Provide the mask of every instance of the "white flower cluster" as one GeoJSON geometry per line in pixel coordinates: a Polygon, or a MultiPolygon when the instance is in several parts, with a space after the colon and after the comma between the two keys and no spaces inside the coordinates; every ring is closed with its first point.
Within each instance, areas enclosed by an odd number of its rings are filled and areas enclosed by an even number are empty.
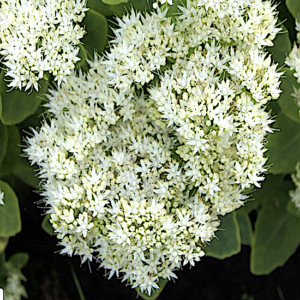
{"type": "Polygon", "coordinates": [[[300,208],[300,162],[298,162],[296,166],[295,172],[296,173],[292,174],[292,179],[295,185],[296,189],[292,191],[289,193],[292,200],[292,201],[299,210],[300,208]]]}
{"type": "Polygon", "coordinates": [[[177,18],[166,17],[166,10],[144,15],[132,12],[118,20],[120,28],[115,30],[115,37],[109,54],[90,63],[88,74],[70,75],[58,90],[49,92],[47,106],[51,117],[28,140],[27,154],[32,164],[38,164],[45,202],[49,207],[50,220],[63,248],[62,253],[82,255],[83,261],[95,259],[113,275],[121,276],[131,284],[150,294],[160,278],[177,278],[173,271],[188,263],[192,265],[204,255],[203,247],[212,240],[219,224],[218,215],[224,215],[241,206],[246,198],[242,190],[263,180],[265,159],[263,155],[266,134],[270,131],[270,116],[265,110],[267,102],[279,96],[279,74],[264,51],[264,47],[271,44],[277,32],[275,12],[269,1],[253,0],[229,1],[227,8],[221,0],[217,0],[215,5],[209,6],[189,0],[177,18]],[[221,2],[222,10],[216,9],[221,2]]]}
{"type": "Polygon", "coordinates": [[[22,281],[26,281],[26,279],[19,269],[15,268],[13,268],[8,272],[8,276],[6,280],[6,284],[3,290],[4,290],[4,299],[7,300],[21,300],[23,296],[24,297],[27,298],[27,293],[25,288],[22,284],[22,281]]]}
{"type": "Polygon", "coordinates": [[[2,192],[0,188],[0,205],[4,205],[5,204],[4,201],[4,193],[3,190],[2,192]]]}
{"type": "MultiPolygon", "coordinates": [[[[285,63],[290,67],[290,69],[294,71],[294,75],[297,79],[297,81],[300,85],[300,37],[300,20],[296,20],[297,41],[294,45],[292,50],[289,55],[286,59],[285,63]]],[[[292,98],[293,96],[297,102],[297,103],[300,108],[300,88],[298,87],[294,87],[294,93],[292,94],[292,98]]]]}
{"type": "Polygon", "coordinates": [[[44,179],[43,186],[47,204],[51,206],[50,215],[53,226],[64,247],[62,253],[82,255],[83,261],[90,260],[95,256],[105,268],[111,270],[109,275],[125,273],[124,279],[129,279],[132,284],[151,291],[160,277],[168,278],[175,277],[173,270],[180,266],[181,262],[194,264],[203,255],[202,246],[212,239],[219,223],[216,214],[211,208],[209,203],[202,200],[201,195],[190,183],[190,177],[182,168],[175,154],[176,146],[171,129],[158,126],[150,117],[149,104],[143,93],[137,94],[132,90],[125,94],[109,86],[105,73],[105,69],[101,61],[94,61],[88,75],[70,76],[58,92],[52,91],[48,106],[53,116],[50,124],[45,123],[39,131],[29,141],[30,147],[26,150],[31,161],[40,165],[40,177],[44,179]]]}
{"type": "Polygon", "coordinates": [[[14,88],[18,88],[27,90],[33,86],[38,91],[38,82],[44,75],[46,71],[52,74],[59,85],[64,80],[65,76],[70,74],[79,58],[78,57],[80,39],[84,36],[85,32],[79,25],[85,15],[86,7],[86,0],[0,0],[0,53],[7,71],[6,76],[10,77],[11,81],[8,86],[14,88]]]}

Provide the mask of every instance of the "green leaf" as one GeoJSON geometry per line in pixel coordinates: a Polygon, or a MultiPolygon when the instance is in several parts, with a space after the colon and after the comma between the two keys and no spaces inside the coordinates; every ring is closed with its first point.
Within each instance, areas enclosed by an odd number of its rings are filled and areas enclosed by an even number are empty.
{"type": "Polygon", "coordinates": [[[156,300],[159,296],[165,287],[169,280],[161,278],[158,283],[159,289],[155,289],[150,296],[146,293],[141,292],[137,287],[136,290],[137,291],[139,296],[144,299],[147,300],[156,300]]]}
{"type": "Polygon", "coordinates": [[[269,175],[264,183],[262,188],[256,193],[256,197],[262,197],[263,203],[262,209],[258,211],[258,215],[255,225],[255,230],[252,243],[250,268],[252,273],[256,275],[263,275],[268,274],[278,267],[283,265],[296,250],[300,242],[300,237],[299,233],[300,229],[300,219],[288,213],[286,207],[289,197],[288,193],[293,187],[291,180],[284,180],[284,176],[275,176],[269,175]]]}
{"type": "Polygon", "coordinates": [[[32,128],[40,127],[43,117],[42,117],[47,111],[46,107],[40,106],[37,110],[33,115],[29,117],[20,124],[18,126],[20,132],[33,132],[29,129],[32,128]]]}
{"type": "Polygon", "coordinates": [[[30,165],[27,159],[23,157],[20,157],[21,153],[21,137],[18,129],[15,125],[11,127],[7,127],[7,133],[9,137],[7,145],[7,152],[3,160],[1,176],[1,178],[6,178],[11,175],[13,175],[25,183],[37,189],[40,180],[36,177],[36,173],[34,171],[34,167],[30,166],[30,165]]]}
{"type": "Polygon", "coordinates": [[[242,213],[238,211],[237,212],[236,214],[240,230],[241,242],[244,245],[251,245],[252,237],[253,234],[251,222],[248,214],[242,213]]]}
{"type": "Polygon", "coordinates": [[[2,252],[0,255],[0,273],[2,273],[3,268],[4,270],[5,256],[5,252],[2,252]]]}
{"type": "Polygon", "coordinates": [[[1,252],[3,253],[0,253],[0,287],[3,288],[4,288],[6,284],[7,272],[5,265],[5,252],[1,252]]]}
{"type": "Polygon", "coordinates": [[[105,4],[100,0],[88,0],[88,7],[93,10],[98,12],[106,16],[112,16],[114,14],[109,5],[105,4]]]}
{"type": "Polygon", "coordinates": [[[299,218],[300,218],[300,209],[296,207],[294,203],[292,203],[294,202],[290,200],[288,203],[286,208],[288,213],[289,213],[299,218]]]}
{"type": "Polygon", "coordinates": [[[38,93],[34,89],[29,95],[29,91],[20,91],[15,89],[9,92],[6,92],[7,88],[4,79],[4,73],[2,70],[0,77],[0,90],[2,98],[2,113],[1,120],[3,124],[7,125],[11,125],[18,124],[25,120],[29,116],[33,114],[38,108],[42,100],[42,98],[47,88],[48,82],[44,80],[39,81],[41,85],[38,93]]]}
{"type": "Polygon", "coordinates": [[[217,237],[209,244],[211,245],[206,246],[204,250],[207,256],[210,256],[215,258],[222,259],[229,257],[240,252],[241,246],[240,231],[235,211],[224,216],[221,216],[220,219],[221,220],[220,229],[224,229],[218,231],[216,235],[217,237]]]}
{"type": "Polygon", "coordinates": [[[21,150],[20,146],[21,142],[21,137],[18,129],[15,125],[11,127],[7,127],[8,133],[8,137],[9,137],[8,141],[6,154],[3,160],[1,171],[1,178],[6,177],[13,174],[13,172],[20,159],[21,150]]]}
{"type": "Polygon", "coordinates": [[[237,211],[239,213],[247,214],[247,215],[254,210],[256,210],[261,206],[261,202],[260,199],[255,199],[253,195],[254,195],[255,190],[253,190],[249,196],[249,200],[248,198],[247,201],[246,200],[244,206],[240,207],[237,211]]]}
{"type": "Polygon", "coordinates": [[[138,0],[130,0],[126,3],[124,4],[115,5],[111,6],[111,10],[120,17],[130,9],[133,7],[136,10],[145,12],[146,10],[147,12],[153,10],[153,1],[149,0],[150,1],[138,0]]]}
{"type": "Polygon", "coordinates": [[[295,19],[299,18],[300,12],[300,1],[298,0],[286,0],[286,5],[288,9],[292,15],[295,19]]]}
{"type": "Polygon", "coordinates": [[[6,154],[8,142],[8,132],[7,127],[0,123],[0,167],[1,167],[3,160],[6,154]]]}
{"type": "Polygon", "coordinates": [[[292,45],[290,40],[288,31],[287,30],[284,26],[280,26],[282,27],[282,32],[284,33],[279,33],[273,41],[274,45],[273,47],[268,47],[267,49],[272,55],[272,59],[281,66],[282,65],[284,64],[286,56],[291,52],[292,45]]]}
{"type": "Polygon", "coordinates": [[[87,52],[83,45],[79,44],[79,48],[80,48],[79,54],[78,56],[81,60],[77,62],[75,67],[76,69],[81,68],[83,68],[87,63],[86,64],[87,56],[87,52]]]}
{"type": "MultiPolygon", "coordinates": [[[[288,186],[292,186],[292,185],[291,181],[287,179],[287,180],[283,179],[286,177],[282,176],[277,176],[270,174],[269,173],[266,177],[265,181],[262,183],[262,187],[256,190],[256,191],[253,195],[257,200],[261,202],[262,206],[268,205],[271,206],[278,207],[281,205],[281,201],[277,194],[277,188],[273,188],[275,187],[288,186]]],[[[288,192],[287,191],[286,196],[288,196],[288,192]]]]}
{"type": "Polygon", "coordinates": [[[0,205],[0,237],[9,237],[14,235],[21,231],[21,221],[18,198],[15,193],[8,183],[4,182],[5,181],[0,181],[0,188],[4,193],[4,205],[0,205]]]}
{"type": "Polygon", "coordinates": [[[15,166],[13,170],[13,174],[19,179],[30,186],[34,188],[37,188],[39,183],[39,179],[36,177],[36,173],[34,171],[34,167],[30,165],[27,159],[25,158],[20,158],[15,166]]]}
{"type": "Polygon", "coordinates": [[[29,259],[29,255],[26,253],[18,253],[16,254],[15,254],[9,258],[9,263],[15,268],[20,269],[24,267],[27,263],[29,259]]]}
{"type": "Polygon", "coordinates": [[[107,41],[107,30],[108,32],[107,20],[104,16],[96,11],[89,9],[87,12],[85,17],[82,23],[84,25],[87,32],[85,36],[82,40],[85,48],[90,56],[90,58],[94,58],[94,51],[101,53],[105,48],[107,41]]]}
{"type": "Polygon", "coordinates": [[[4,237],[0,237],[0,254],[4,251],[8,243],[8,241],[9,239],[4,237]]]}
{"type": "Polygon", "coordinates": [[[51,236],[54,236],[54,231],[52,226],[49,220],[50,219],[49,215],[46,215],[43,220],[42,222],[42,226],[43,230],[51,236]]]}
{"type": "Polygon", "coordinates": [[[0,120],[2,117],[2,110],[3,112],[2,108],[3,104],[2,106],[2,98],[0,93],[0,120]]]}
{"type": "Polygon", "coordinates": [[[127,0],[103,0],[103,3],[110,5],[117,5],[122,3],[126,3],[129,1],[127,0]]]}
{"type": "Polygon", "coordinates": [[[285,116],[298,123],[300,123],[300,117],[299,108],[294,97],[290,96],[294,93],[294,87],[299,87],[299,85],[291,70],[287,68],[282,69],[285,73],[281,80],[282,80],[281,88],[283,92],[281,94],[277,102],[285,116]]]}
{"type": "Polygon", "coordinates": [[[299,159],[300,139],[300,124],[297,123],[288,118],[281,113],[279,113],[274,128],[280,128],[280,131],[274,133],[269,135],[267,147],[269,149],[267,153],[269,157],[268,163],[272,164],[269,170],[270,173],[275,174],[289,174],[294,172],[296,164],[299,159]]]}
{"type": "Polygon", "coordinates": [[[114,14],[109,5],[105,4],[100,0],[88,0],[88,7],[93,10],[98,12],[106,16],[112,16],[114,14]]]}

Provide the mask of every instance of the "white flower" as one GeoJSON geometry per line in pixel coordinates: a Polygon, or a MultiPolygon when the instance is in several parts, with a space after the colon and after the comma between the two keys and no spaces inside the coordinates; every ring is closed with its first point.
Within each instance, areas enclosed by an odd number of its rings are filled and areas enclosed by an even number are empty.
{"type": "Polygon", "coordinates": [[[77,228],[76,233],[81,233],[84,238],[87,236],[87,232],[94,226],[93,222],[90,221],[92,220],[88,220],[88,216],[86,212],[83,212],[85,213],[79,215],[77,221],[79,225],[77,228]]]}
{"type": "Polygon", "coordinates": [[[69,0],[65,1],[59,0],[0,0],[0,53],[3,57],[3,63],[6,68],[6,76],[10,77],[9,87],[28,90],[33,87],[38,91],[38,81],[43,78],[44,72],[48,72],[52,74],[59,85],[65,80],[65,76],[69,75],[74,68],[78,58],[79,49],[78,45],[85,32],[77,23],[81,22],[87,9],[85,8],[86,0],[69,0]]]}

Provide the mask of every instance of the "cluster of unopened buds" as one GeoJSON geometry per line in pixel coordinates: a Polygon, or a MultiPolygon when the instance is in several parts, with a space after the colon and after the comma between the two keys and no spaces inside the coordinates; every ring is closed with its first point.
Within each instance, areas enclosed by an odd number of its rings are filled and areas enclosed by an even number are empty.
{"type": "Polygon", "coordinates": [[[58,90],[49,91],[47,105],[49,117],[28,141],[27,155],[31,162],[38,165],[44,199],[49,208],[50,221],[63,249],[61,253],[81,255],[83,261],[96,259],[109,273],[109,277],[115,274],[132,285],[150,293],[157,286],[160,278],[176,278],[174,271],[188,263],[192,265],[204,255],[204,248],[214,237],[220,222],[217,216],[227,214],[241,206],[247,198],[243,191],[253,185],[259,187],[265,171],[265,136],[270,131],[271,117],[264,109],[270,100],[278,98],[280,74],[265,51],[265,46],[270,46],[278,31],[276,13],[270,2],[261,0],[207,1],[192,0],[180,7],[176,17],[167,17],[167,8],[145,14],[132,11],[119,20],[119,28],[114,30],[115,38],[105,56],[96,56],[87,73],[80,72],[67,77],[58,90]]]}

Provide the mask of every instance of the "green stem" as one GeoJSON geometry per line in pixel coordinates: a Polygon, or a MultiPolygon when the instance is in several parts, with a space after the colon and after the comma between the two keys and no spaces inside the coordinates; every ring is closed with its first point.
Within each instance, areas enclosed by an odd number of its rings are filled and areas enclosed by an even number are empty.
{"type": "Polygon", "coordinates": [[[68,262],[72,276],[77,289],[79,295],[81,300],[86,300],[86,299],[83,292],[79,281],[77,276],[73,265],[71,261],[72,260],[68,260],[68,262]]]}

